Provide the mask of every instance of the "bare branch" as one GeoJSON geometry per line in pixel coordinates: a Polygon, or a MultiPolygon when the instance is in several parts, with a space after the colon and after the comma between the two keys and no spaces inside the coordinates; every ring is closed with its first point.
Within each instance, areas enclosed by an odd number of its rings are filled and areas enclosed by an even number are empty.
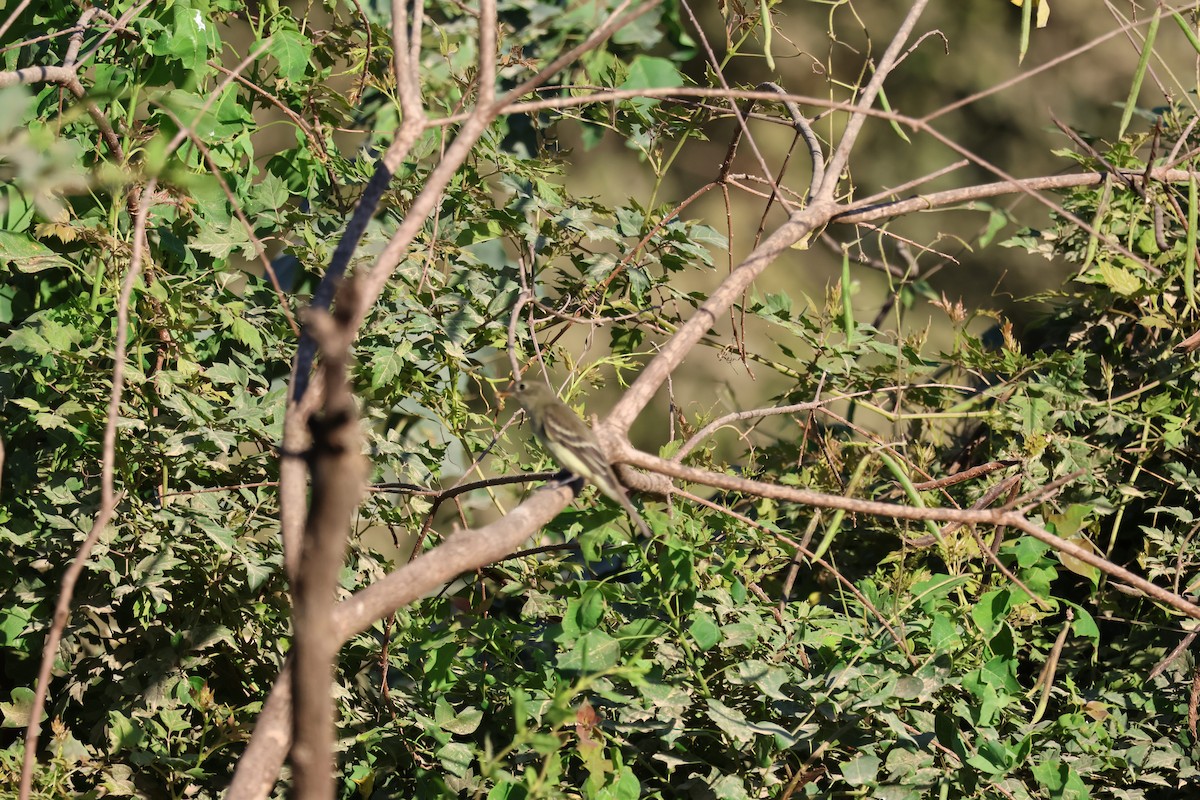
{"type": "Polygon", "coordinates": [[[350,348],[355,333],[349,317],[355,305],[355,282],[346,282],[340,291],[336,318],[322,311],[312,312],[306,322],[320,346],[325,387],[323,414],[311,419],[313,487],[298,575],[294,586],[293,765],[295,776],[295,796],[304,800],[325,800],[334,796],[334,726],[333,683],[339,642],[334,639],[331,614],[353,515],[363,493],[367,471],[353,394],[348,379],[350,348]]]}
{"type": "MultiPolygon", "coordinates": [[[[572,499],[573,493],[567,486],[541,489],[501,519],[482,528],[455,533],[434,549],[427,551],[381,580],[361,590],[335,607],[333,615],[333,636],[338,645],[395,610],[435,591],[461,574],[505,558],[514,551],[534,532],[551,521],[572,499]]],[[[240,760],[227,796],[228,800],[247,800],[266,797],[273,786],[290,743],[289,680],[290,667],[285,667],[272,690],[246,751],[240,760]]]]}
{"type": "Polygon", "coordinates": [[[694,314],[658,352],[645,368],[616,406],[605,424],[621,434],[627,432],[634,419],[649,402],[659,387],[724,313],[763,271],[783,252],[796,242],[814,233],[827,222],[837,208],[832,200],[817,199],[814,203],[798,212],[754,249],[747,257],[699,307],[694,314]]]}
{"type": "Polygon", "coordinates": [[[26,8],[30,5],[31,0],[22,0],[11,12],[8,17],[0,27],[0,37],[2,37],[26,8]]]}
{"type": "Polygon", "coordinates": [[[842,171],[846,169],[850,154],[867,116],[864,112],[873,105],[885,81],[893,69],[917,21],[929,0],[915,0],[885,51],[870,80],[857,101],[857,110],[851,115],[841,138],[828,163],[825,183],[819,189],[818,197],[830,201],[835,197],[842,171]]]}
{"type": "MultiPolygon", "coordinates": [[[[521,84],[494,103],[477,105],[463,122],[462,127],[442,158],[426,178],[421,191],[414,200],[405,218],[377,258],[363,286],[356,321],[359,326],[382,292],[391,275],[406,253],[417,233],[440,201],[446,187],[492,121],[501,113],[508,113],[508,105],[550,78],[568,64],[658,4],[658,0],[652,0],[624,17],[618,16],[630,3],[626,0],[584,41],[555,60],[537,75],[521,84]]],[[[493,60],[493,54],[480,52],[480,59],[493,60]]],[[[481,16],[480,26],[488,24],[481,16]]]]}
{"type": "MultiPolygon", "coordinates": [[[[731,143],[730,149],[717,180],[721,181],[731,165],[739,141],[745,134],[763,177],[772,186],[772,196],[784,203],[789,214],[794,212],[784,197],[777,182],[773,177],[765,159],[749,130],[747,123],[747,116],[752,109],[743,110],[738,109],[735,101],[730,97],[730,109],[738,124],[731,143]]],[[[722,67],[690,5],[684,0],[682,5],[690,20],[697,37],[704,49],[709,67],[720,82],[722,90],[729,92],[731,88],[726,80],[722,67]]],[[[810,186],[809,198],[813,196],[815,181],[810,186]]],[[[782,94],[782,90],[774,84],[769,85],[782,94]]],[[[771,24],[768,20],[764,20],[764,24],[771,24]]],[[[814,177],[816,164],[814,160],[814,177]]]]}
{"type": "MultiPolygon", "coordinates": [[[[863,202],[850,204],[832,218],[831,222],[839,224],[855,224],[884,219],[891,219],[904,214],[962,204],[967,202],[1019,192],[1055,191],[1072,188],[1102,185],[1109,176],[1108,172],[1086,172],[1008,180],[941,191],[890,202],[863,202]]],[[[1173,183],[1177,182],[1186,183],[1195,173],[1186,170],[1155,168],[1150,171],[1151,178],[1160,182],[1173,183]]],[[[1144,176],[1141,172],[1121,170],[1122,181],[1140,182],[1144,176]]]]}
{"type": "Polygon", "coordinates": [[[689,467],[635,450],[630,449],[620,454],[621,460],[632,465],[680,479],[713,487],[813,506],[896,519],[921,520],[982,524],[1014,527],[1053,547],[1057,551],[1074,557],[1134,587],[1160,602],[1194,618],[1200,619],[1200,607],[1177,594],[1156,585],[1083,547],[1057,536],[1034,524],[1019,513],[1006,511],[921,508],[857,499],[765,483],[689,467]]]}

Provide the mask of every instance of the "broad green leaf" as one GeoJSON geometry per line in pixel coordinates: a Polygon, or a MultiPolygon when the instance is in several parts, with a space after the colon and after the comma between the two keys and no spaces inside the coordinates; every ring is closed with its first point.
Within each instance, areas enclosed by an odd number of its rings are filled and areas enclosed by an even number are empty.
{"type": "Polygon", "coordinates": [[[610,669],[616,665],[620,654],[620,644],[609,635],[599,630],[594,630],[586,633],[575,642],[569,651],[559,653],[557,661],[560,669],[588,673],[598,672],[610,669]]]}
{"type": "Polygon", "coordinates": [[[456,742],[449,742],[437,751],[437,757],[442,765],[453,775],[461,776],[466,774],[474,760],[473,750],[465,744],[456,742]]]}
{"type": "Polygon", "coordinates": [[[295,24],[287,17],[277,17],[281,22],[286,20],[286,26],[281,25],[272,30],[270,53],[278,61],[281,75],[286,82],[295,83],[303,79],[308,70],[313,47],[311,42],[295,28],[295,24]]]}
{"type": "Polygon", "coordinates": [[[29,273],[37,273],[48,269],[74,266],[69,260],[58,254],[42,243],[23,234],[0,230],[0,262],[11,265],[20,272],[29,273]]]}
{"type": "Polygon", "coordinates": [[[696,613],[688,630],[700,651],[706,651],[712,648],[720,641],[721,635],[720,629],[711,616],[705,613],[696,613]]]}
{"type": "Polygon", "coordinates": [[[840,768],[843,779],[852,786],[865,786],[872,785],[876,782],[882,761],[878,757],[868,754],[863,754],[843,763],[840,768]]]}
{"type": "MultiPolygon", "coordinates": [[[[685,81],[675,64],[665,59],[646,55],[638,55],[633,59],[625,80],[619,88],[626,90],[634,90],[650,88],[664,88],[684,86],[685,81]]],[[[658,99],[640,99],[639,103],[658,103],[658,99]]]]}

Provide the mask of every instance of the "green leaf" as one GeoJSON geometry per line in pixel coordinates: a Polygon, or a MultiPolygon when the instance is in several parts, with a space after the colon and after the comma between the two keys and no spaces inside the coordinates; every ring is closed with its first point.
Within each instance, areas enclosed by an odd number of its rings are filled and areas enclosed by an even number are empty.
{"type": "Polygon", "coordinates": [[[720,640],[721,636],[720,629],[710,615],[702,612],[694,615],[692,622],[688,629],[689,634],[701,651],[707,651],[716,645],[720,640]]]}
{"type": "Polygon", "coordinates": [[[716,778],[711,785],[711,797],[717,797],[723,800],[751,800],[751,795],[747,792],[744,781],[737,774],[727,774],[716,778]]]}
{"type": "Polygon", "coordinates": [[[83,339],[83,334],[74,327],[61,324],[50,318],[42,318],[40,322],[40,331],[52,349],[59,352],[73,350],[83,339]]]}
{"type": "Polygon", "coordinates": [[[33,618],[33,609],[18,606],[6,609],[0,609],[0,646],[19,647],[23,641],[23,636],[29,623],[33,618]]]}
{"type": "Polygon", "coordinates": [[[250,347],[252,351],[256,353],[261,352],[263,345],[263,341],[260,332],[250,322],[243,318],[239,317],[234,317],[230,322],[230,328],[231,332],[237,340],[250,347]]]}
{"type": "Polygon", "coordinates": [[[958,633],[957,626],[951,618],[943,614],[939,614],[934,616],[930,632],[930,649],[935,652],[945,652],[957,650],[961,643],[961,639],[958,633]]]}
{"type": "Polygon", "coordinates": [[[639,800],[642,796],[641,785],[630,767],[624,766],[619,771],[614,781],[610,778],[609,783],[600,789],[596,796],[597,800],[639,800]]]}
{"type": "Polygon", "coordinates": [[[1048,529],[1060,537],[1069,539],[1082,530],[1093,510],[1091,506],[1079,503],[1069,505],[1066,510],[1061,513],[1047,515],[1046,520],[1048,529]]]}
{"type": "Polygon", "coordinates": [[[37,273],[48,269],[74,266],[72,262],[55,252],[45,245],[27,235],[0,230],[0,261],[13,267],[22,273],[37,273]]]}
{"type": "MultiPolygon", "coordinates": [[[[34,690],[24,687],[15,687],[10,692],[11,703],[0,702],[0,728],[25,728],[29,723],[32,712],[34,697],[34,690]]],[[[47,711],[43,710],[43,720],[48,717],[47,711]]]]}
{"type": "Polygon", "coordinates": [[[753,740],[755,732],[743,713],[710,697],[707,701],[708,709],[706,715],[737,744],[746,744],[753,740]]]}
{"type": "Polygon", "coordinates": [[[1012,596],[1010,591],[1006,589],[988,591],[974,606],[971,611],[971,616],[985,636],[989,638],[1002,628],[1005,623],[1007,614],[1012,602],[1012,596]]]}
{"type": "Polygon", "coordinates": [[[1022,536],[1013,543],[1006,543],[1006,548],[1010,548],[1017,558],[1018,564],[1023,568],[1031,567],[1043,559],[1050,546],[1031,536],[1022,536]]]}
{"type": "Polygon", "coordinates": [[[585,673],[594,673],[610,669],[616,665],[620,654],[620,644],[609,635],[599,630],[592,630],[580,637],[573,645],[570,651],[558,653],[557,663],[560,669],[585,673]]]}
{"type": "Polygon", "coordinates": [[[309,69],[313,48],[312,43],[299,32],[291,18],[283,15],[276,17],[277,24],[272,33],[270,47],[268,51],[279,63],[281,77],[288,83],[297,83],[304,78],[309,69]]]}
{"type": "Polygon", "coordinates": [[[606,609],[606,605],[603,592],[597,589],[590,589],[583,594],[577,603],[572,603],[579,630],[584,631],[594,630],[598,627],[606,609]]]}
{"type": "MultiPolygon", "coordinates": [[[[626,79],[618,88],[625,90],[634,90],[650,88],[667,88],[683,86],[685,82],[684,77],[672,62],[662,58],[638,54],[631,63],[626,79]]],[[[657,99],[641,98],[636,103],[648,106],[661,102],[657,99]]]]}
{"type": "Polygon", "coordinates": [[[881,759],[873,755],[863,754],[842,764],[840,768],[843,779],[852,786],[867,786],[876,784],[879,769],[882,763],[881,759]]]}
{"type": "Polygon", "coordinates": [[[994,208],[989,209],[988,221],[983,233],[980,234],[979,241],[980,247],[987,247],[1008,223],[1009,219],[1008,215],[1004,212],[994,208]]]}
{"type": "Polygon", "coordinates": [[[29,328],[18,328],[2,341],[3,346],[14,350],[29,352],[38,355],[48,354],[53,351],[50,343],[37,333],[29,328]]]}
{"type": "Polygon", "coordinates": [[[1053,800],[1088,800],[1091,796],[1086,784],[1070,765],[1057,759],[1053,759],[1034,765],[1031,772],[1035,778],[1053,800]]]}
{"type": "Polygon", "coordinates": [[[1076,617],[1071,626],[1072,632],[1076,635],[1090,640],[1094,646],[1099,646],[1100,640],[1100,633],[1096,621],[1088,611],[1079,605],[1071,604],[1075,611],[1076,617]]]}
{"type": "Polygon", "coordinates": [[[377,389],[383,386],[393,384],[399,377],[409,363],[409,356],[413,350],[413,344],[409,341],[401,341],[396,346],[381,348],[374,350],[370,363],[371,373],[370,384],[372,389],[377,389]]]}
{"type": "Polygon", "coordinates": [[[483,712],[469,705],[460,712],[456,712],[444,698],[439,696],[435,704],[435,721],[443,730],[460,735],[468,735],[475,732],[482,721],[483,712]]]}
{"type": "Polygon", "coordinates": [[[204,368],[204,375],[207,379],[215,384],[239,386],[244,387],[250,384],[249,374],[245,369],[237,365],[229,363],[218,363],[204,368]]]}
{"type": "Polygon", "coordinates": [[[269,172],[255,186],[251,198],[252,202],[246,210],[265,210],[278,209],[284,207],[290,199],[290,193],[286,184],[281,178],[269,172]]]}
{"type": "Polygon", "coordinates": [[[437,751],[437,757],[444,768],[453,775],[462,776],[468,773],[474,760],[473,750],[465,744],[454,742],[449,742],[437,751]]]}
{"type": "Polygon", "coordinates": [[[1118,295],[1127,296],[1135,295],[1142,290],[1144,285],[1140,278],[1130,271],[1109,262],[1099,262],[1096,267],[1093,274],[1096,280],[1106,286],[1118,295]]]}
{"type": "Polygon", "coordinates": [[[772,666],[760,660],[752,660],[740,662],[735,666],[735,673],[729,677],[729,681],[742,685],[754,685],[763,692],[764,696],[781,700],[788,700],[789,696],[782,692],[782,686],[789,680],[787,671],[781,668],[772,666]]]}
{"type": "Polygon", "coordinates": [[[213,70],[207,65],[211,20],[206,19],[200,8],[195,8],[189,0],[174,0],[172,25],[165,30],[165,35],[155,37],[152,41],[151,50],[155,55],[172,56],[188,70],[195,72],[196,77],[202,77],[213,70]]]}
{"type": "Polygon", "coordinates": [[[113,754],[123,750],[136,749],[144,740],[146,732],[142,726],[117,710],[109,710],[108,715],[108,732],[109,753],[113,754]]]}

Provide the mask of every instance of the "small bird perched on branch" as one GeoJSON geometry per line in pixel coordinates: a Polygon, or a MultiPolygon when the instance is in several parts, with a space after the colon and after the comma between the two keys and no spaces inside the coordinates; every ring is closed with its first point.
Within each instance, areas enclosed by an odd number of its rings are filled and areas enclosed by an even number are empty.
{"type": "Polygon", "coordinates": [[[535,436],[543,446],[561,467],[593,484],[604,494],[620,504],[647,538],[651,535],[648,526],[633,506],[592,430],[572,409],[559,399],[550,387],[539,381],[516,379],[506,394],[513,396],[525,411],[535,436]]]}

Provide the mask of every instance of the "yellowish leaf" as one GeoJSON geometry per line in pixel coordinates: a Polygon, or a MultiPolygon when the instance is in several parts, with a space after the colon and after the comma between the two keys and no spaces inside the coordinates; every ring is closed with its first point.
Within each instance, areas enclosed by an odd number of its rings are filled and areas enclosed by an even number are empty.
{"type": "MultiPolygon", "coordinates": [[[[1049,0],[1034,0],[1037,4],[1036,11],[1036,27],[1042,28],[1047,25],[1050,12],[1049,0]]],[[[1013,5],[1020,7],[1024,6],[1024,0],[1010,0],[1013,5]]]]}
{"type": "Polygon", "coordinates": [[[75,241],[79,236],[79,232],[74,226],[59,222],[49,222],[37,225],[35,231],[38,238],[54,237],[64,243],[70,243],[75,241]]]}

